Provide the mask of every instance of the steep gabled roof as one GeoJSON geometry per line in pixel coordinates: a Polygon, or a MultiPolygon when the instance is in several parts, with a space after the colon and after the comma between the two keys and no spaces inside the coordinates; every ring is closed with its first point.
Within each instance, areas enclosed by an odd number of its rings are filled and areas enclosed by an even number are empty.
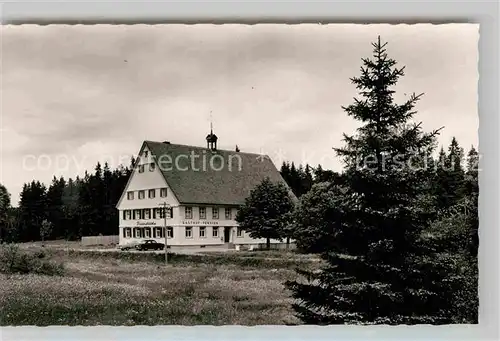
{"type": "MultiPolygon", "coordinates": [[[[274,182],[281,182],[288,187],[273,163],[268,156],[256,154],[222,150],[213,151],[206,148],[150,141],[143,142],[149,149],[157,164],[170,187],[181,204],[241,205],[254,187],[267,177],[274,182]]],[[[297,198],[290,192],[294,200],[297,198]]]]}

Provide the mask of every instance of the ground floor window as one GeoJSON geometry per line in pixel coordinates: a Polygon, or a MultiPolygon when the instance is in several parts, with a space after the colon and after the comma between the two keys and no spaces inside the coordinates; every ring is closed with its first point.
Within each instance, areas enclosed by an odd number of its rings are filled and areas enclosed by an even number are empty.
{"type": "Polygon", "coordinates": [[[243,237],[243,231],[242,229],[238,227],[237,230],[237,237],[243,237]]]}
{"type": "Polygon", "coordinates": [[[123,237],[126,238],[131,238],[132,233],[131,228],[123,228],[123,237]]]}
{"type": "MultiPolygon", "coordinates": [[[[157,239],[165,237],[164,233],[165,227],[156,227],[152,228],[148,227],[137,227],[135,228],[123,228],[122,234],[124,238],[131,238],[133,235],[133,238],[155,238],[157,239]]],[[[167,227],[167,238],[173,238],[174,236],[173,227],[167,227]]],[[[190,233],[192,235],[192,229],[190,233]]]]}
{"type": "Polygon", "coordinates": [[[199,227],[199,235],[201,238],[205,238],[206,236],[206,227],[199,227]]]}
{"type": "Polygon", "coordinates": [[[185,238],[191,238],[193,237],[192,232],[192,227],[185,227],[185,238]]]}
{"type": "Polygon", "coordinates": [[[134,238],[144,238],[144,229],[142,228],[134,228],[133,231],[134,238]]]}
{"type": "Polygon", "coordinates": [[[219,236],[219,228],[217,227],[213,227],[212,230],[212,235],[215,239],[216,238],[219,236]]]}
{"type": "Polygon", "coordinates": [[[164,238],[163,228],[161,227],[155,227],[154,230],[154,238],[164,238]]]}

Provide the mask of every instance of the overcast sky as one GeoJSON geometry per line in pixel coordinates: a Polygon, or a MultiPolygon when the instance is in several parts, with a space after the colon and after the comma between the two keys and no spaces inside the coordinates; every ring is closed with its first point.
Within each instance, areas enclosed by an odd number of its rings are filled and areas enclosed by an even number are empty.
{"type": "Polygon", "coordinates": [[[53,175],[75,176],[93,168],[97,160],[110,159],[115,163],[123,156],[137,153],[143,140],[168,140],[174,143],[204,146],[212,111],[214,131],[219,136],[219,149],[233,149],[238,145],[242,151],[267,153],[279,167],[283,159],[339,170],[340,164],[331,148],[341,146],[342,132],[352,133],[358,125],[342,111],[341,106],[350,104],[357,93],[348,78],[359,75],[362,57],[370,57],[373,43],[379,34],[388,44],[388,54],[407,69],[397,88],[399,99],[404,99],[404,93],[426,93],[418,105],[416,119],[422,121],[427,131],[445,126],[439,141],[446,146],[454,135],[466,149],[478,142],[477,83],[479,25],[470,24],[444,25],[268,25],[149,25],[117,26],[105,25],[45,26],[27,25],[2,27],[2,106],[0,127],[2,133],[0,182],[10,190],[13,205],[17,205],[22,184],[37,179],[48,184],[53,175]],[[39,168],[33,158],[43,156],[39,168]],[[72,160],[67,167],[64,158],[72,160]]]}

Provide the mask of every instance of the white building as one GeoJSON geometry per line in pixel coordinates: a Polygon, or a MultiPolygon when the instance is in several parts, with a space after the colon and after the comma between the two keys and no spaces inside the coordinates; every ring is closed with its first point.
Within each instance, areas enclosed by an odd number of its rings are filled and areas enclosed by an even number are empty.
{"type": "MultiPolygon", "coordinates": [[[[119,244],[123,245],[135,241],[145,239],[155,239],[159,242],[164,242],[164,233],[165,219],[160,205],[164,203],[168,205],[166,221],[167,231],[167,243],[168,247],[185,246],[220,246],[231,247],[235,245],[253,245],[265,243],[265,239],[253,239],[239,228],[235,218],[238,208],[249,194],[251,190],[265,178],[269,177],[272,181],[286,183],[268,156],[217,149],[217,137],[211,132],[207,137],[207,148],[172,144],[168,142],[145,141],[142,145],[133,171],[117,206],[119,213],[119,244]]],[[[281,243],[276,240],[271,240],[272,244],[281,243]]]]}

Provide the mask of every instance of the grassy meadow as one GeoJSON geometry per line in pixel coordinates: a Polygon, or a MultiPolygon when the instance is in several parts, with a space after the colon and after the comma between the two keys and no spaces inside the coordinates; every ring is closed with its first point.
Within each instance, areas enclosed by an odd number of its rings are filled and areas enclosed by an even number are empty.
{"type": "Polygon", "coordinates": [[[37,257],[55,264],[64,264],[64,272],[53,275],[34,273],[0,273],[1,300],[0,325],[167,325],[171,324],[192,325],[227,325],[296,324],[300,322],[293,316],[290,297],[283,285],[285,280],[297,278],[294,270],[297,266],[311,268],[318,267],[318,261],[313,257],[277,251],[240,252],[187,255],[172,254],[166,267],[164,263],[164,255],[151,253],[132,253],[116,251],[103,252],[79,250],[67,250],[45,247],[43,252],[31,248],[22,252],[38,253],[37,257]]]}

